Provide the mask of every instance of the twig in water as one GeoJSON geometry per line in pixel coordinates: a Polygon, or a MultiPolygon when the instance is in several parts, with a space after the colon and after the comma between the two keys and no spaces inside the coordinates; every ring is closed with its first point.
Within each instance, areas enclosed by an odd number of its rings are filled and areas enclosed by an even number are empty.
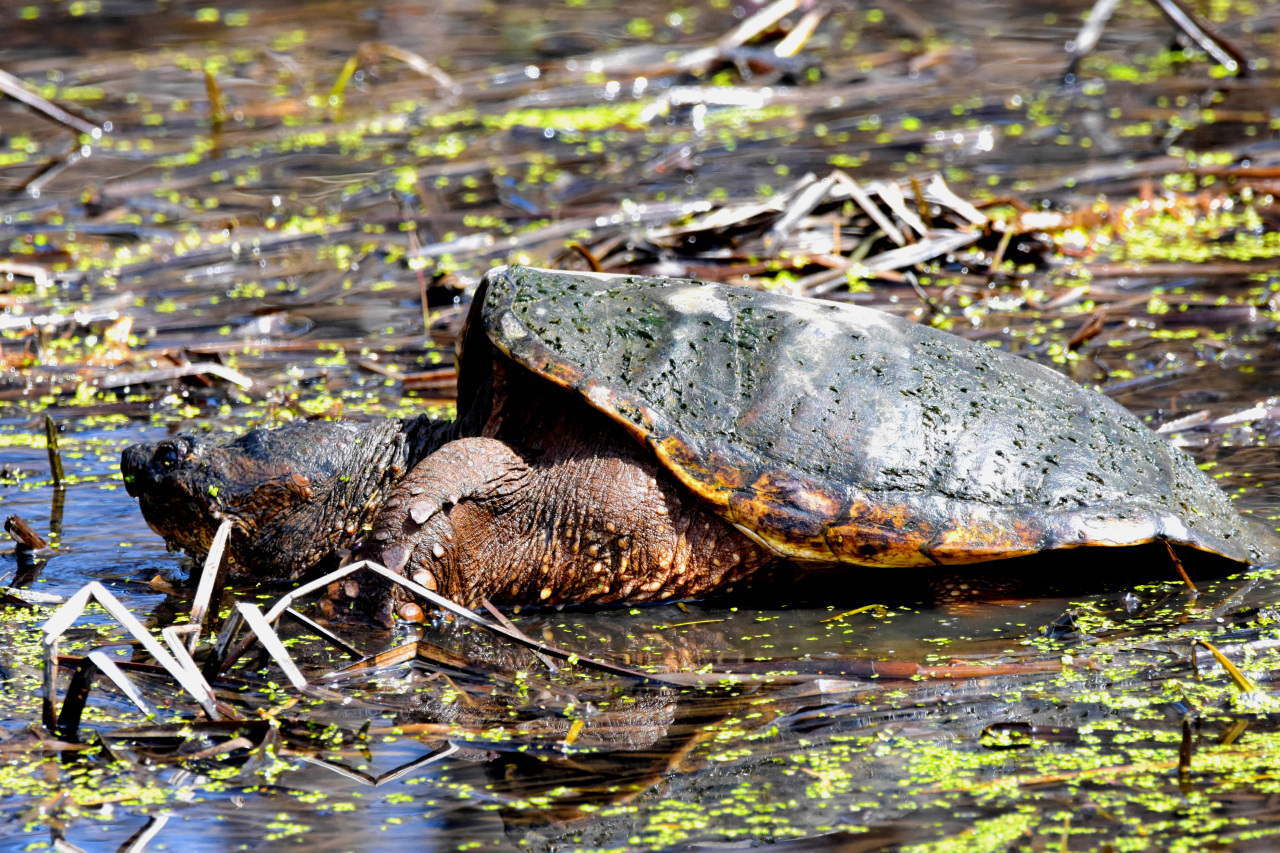
{"type": "Polygon", "coordinates": [[[42,554],[46,556],[52,551],[44,540],[24,519],[15,514],[8,517],[4,524],[5,529],[15,541],[17,550],[24,551],[28,554],[42,554]]]}
{"type": "Polygon", "coordinates": [[[927,199],[917,176],[913,175],[909,179],[912,189],[918,215],[927,229],[932,230],[934,226],[932,216],[927,199]]]}
{"type": "Polygon", "coordinates": [[[1184,716],[1182,720],[1182,735],[1179,753],[1178,771],[1180,783],[1184,785],[1188,784],[1191,770],[1191,763],[1194,750],[1192,734],[1191,716],[1184,716]]]}
{"type": "MultiPolygon", "coordinates": [[[[53,161],[33,175],[30,179],[21,185],[21,189],[33,198],[38,198],[46,186],[69,168],[75,165],[87,155],[87,148],[76,147],[71,149],[63,156],[53,161]]],[[[41,281],[37,281],[38,286],[42,285],[41,281]]]]}
{"type": "Polygon", "coordinates": [[[466,691],[461,688],[444,672],[438,672],[439,677],[444,680],[451,690],[457,693],[467,706],[471,707],[475,707],[475,701],[470,697],[466,691]]]}
{"type": "MultiPolygon", "coordinates": [[[[415,769],[440,761],[458,751],[457,745],[450,743],[442,747],[376,777],[370,774],[312,756],[298,755],[299,760],[327,769],[344,777],[372,787],[377,787],[399,779],[415,769]]],[[[393,728],[387,731],[400,733],[403,729],[393,728]]]]}
{"type": "Polygon", "coordinates": [[[924,290],[919,283],[918,278],[912,270],[905,270],[903,273],[904,280],[908,282],[918,297],[925,305],[929,309],[930,315],[938,315],[944,313],[943,311],[924,290]]]}
{"type": "Polygon", "coordinates": [[[327,674],[316,679],[316,683],[327,683],[357,676],[368,676],[379,670],[402,665],[416,658],[419,652],[419,644],[416,640],[356,661],[336,671],[327,674]]]}
{"type": "Polygon", "coordinates": [[[1178,573],[1187,586],[1194,594],[1198,595],[1198,590],[1187,573],[1183,565],[1170,544],[1166,541],[1166,547],[1171,558],[1178,573]]]}
{"type": "Polygon", "coordinates": [[[787,58],[795,56],[804,46],[827,14],[828,10],[824,8],[816,8],[808,11],[790,32],[774,47],[774,55],[780,58],[787,58]]]}
{"type": "Polygon", "coordinates": [[[587,261],[593,271],[598,273],[603,271],[603,267],[598,259],[588,248],[578,241],[572,241],[566,244],[568,248],[574,251],[587,261]]]}
{"type": "Polygon", "coordinates": [[[763,244],[766,251],[771,251],[782,243],[800,221],[807,216],[830,195],[837,180],[833,173],[820,180],[815,180],[815,176],[809,174],[792,192],[785,211],[775,222],[763,238],[763,244]]]}
{"type": "Polygon", "coordinates": [[[846,173],[840,170],[834,170],[831,175],[846,191],[853,200],[885,233],[891,241],[900,247],[905,246],[907,242],[905,237],[889,217],[887,217],[865,190],[851,177],[846,173]]]}
{"type": "Polygon", "coordinates": [[[138,709],[145,717],[152,718],[157,717],[157,711],[141,694],[131,680],[106,653],[99,649],[92,651],[81,660],[67,689],[62,707],[57,717],[55,730],[58,736],[72,742],[78,741],[78,729],[89,694],[95,672],[100,672],[108,677],[112,682],[138,709]]]}
{"type": "Polygon", "coordinates": [[[915,243],[914,231],[922,237],[927,236],[928,229],[922,219],[913,211],[907,207],[905,196],[900,185],[895,181],[884,181],[873,183],[871,187],[897,217],[907,226],[901,231],[908,243],[915,243]]]}
{"type": "Polygon", "coordinates": [[[331,644],[355,659],[361,658],[362,653],[336,634],[293,608],[287,608],[282,615],[286,615],[303,625],[331,644]]]}
{"type": "Polygon", "coordinates": [[[1202,639],[1193,640],[1193,646],[1197,644],[1203,646],[1211,652],[1216,660],[1228,674],[1238,689],[1245,692],[1254,692],[1258,690],[1257,686],[1245,675],[1214,645],[1202,639]]]}
{"type": "Polygon", "coordinates": [[[22,80],[0,69],[0,91],[80,133],[84,133],[95,139],[101,138],[103,129],[31,91],[22,80]]]}
{"type": "Polygon", "coordinates": [[[0,260],[0,274],[11,275],[18,275],[32,279],[38,288],[49,287],[54,281],[54,275],[51,271],[40,265],[9,260],[0,260]]]}
{"type": "Polygon", "coordinates": [[[758,11],[719,39],[712,45],[687,53],[674,64],[677,69],[700,73],[713,63],[723,58],[727,52],[739,47],[772,27],[789,14],[800,8],[800,0],[777,0],[758,11]]]}
{"type": "Polygon", "coordinates": [[[278,636],[257,606],[246,602],[237,602],[236,608],[245,624],[252,630],[261,644],[273,658],[295,689],[302,690],[307,687],[307,681],[294,662],[278,636]]]}
{"type": "Polygon", "coordinates": [[[1216,62],[1232,73],[1238,76],[1246,76],[1248,72],[1248,61],[1242,52],[1195,13],[1182,0],[1152,0],[1170,22],[1210,56],[1216,62]]]}
{"type": "Polygon", "coordinates": [[[1081,60],[1095,48],[1106,25],[1119,5],[1119,0],[1097,0],[1088,13],[1084,24],[1074,40],[1067,43],[1067,51],[1070,58],[1067,69],[1064,73],[1064,82],[1073,83],[1081,60]]]}
{"type": "Polygon", "coordinates": [[[1229,728],[1223,732],[1219,738],[1219,743],[1228,746],[1234,743],[1238,738],[1248,727],[1250,721],[1245,718],[1240,718],[1235,720],[1229,728]]]}
{"type": "Polygon", "coordinates": [[[972,244],[980,238],[980,231],[959,231],[948,229],[941,229],[931,233],[917,243],[886,251],[866,259],[862,264],[867,270],[875,272],[903,269],[923,263],[933,258],[945,255],[959,248],[972,244]]]}
{"type": "Polygon", "coordinates": [[[1067,345],[1069,350],[1075,350],[1088,341],[1099,334],[1105,327],[1106,314],[1105,310],[1098,310],[1070,339],[1067,345]]]}
{"type": "Polygon", "coordinates": [[[360,46],[361,50],[373,51],[403,62],[422,76],[433,80],[441,90],[449,94],[455,93],[457,89],[457,84],[452,77],[436,65],[430,62],[418,54],[401,47],[388,43],[376,42],[360,46]]]}
{"type": "MultiPolygon", "coordinates": [[[[485,597],[481,603],[489,613],[504,627],[515,634],[526,638],[530,644],[534,642],[522,632],[485,597]]],[[[553,674],[559,671],[559,667],[549,658],[537,650],[531,649],[532,652],[548,669],[553,674]]]]}
{"type": "Polygon", "coordinates": [[[240,371],[212,362],[201,362],[175,367],[126,372],[113,372],[97,379],[94,383],[98,388],[109,389],[138,385],[154,382],[162,382],[185,377],[209,374],[233,383],[247,390],[252,388],[254,384],[253,379],[240,371]]]}
{"type": "MultiPolygon", "coordinates": [[[[1151,0],[1169,22],[1230,73],[1244,77],[1248,72],[1248,60],[1239,49],[1179,0],[1151,0]]],[[[1119,4],[1119,0],[1098,0],[1089,12],[1086,22],[1067,48],[1070,60],[1063,78],[1066,83],[1074,83],[1081,59],[1096,47],[1103,30],[1119,4]]]]}
{"type": "Polygon", "coordinates": [[[209,104],[209,115],[212,133],[216,136],[221,134],[227,116],[224,96],[220,85],[217,80],[212,67],[206,66],[203,72],[207,97],[209,104]]]}
{"type": "Polygon", "coordinates": [[[94,581],[83,587],[56,610],[42,626],[42,644],[44,648],[43,689],[43,720],[47,729],[54,730],[57,724],[56,702],[57,649],[60,638],[81,614],[91,599],[96,601],[149,652],[200,705],[212,720],[222,719],[215,697],[198,671],[189,670],[175,659],[111,593],[98,582],[94,581]]]}
{"type": "Polygon", "coordinates": [[[45,415],[45,426],[47,450],[53,479],[53,486],[56,491],[64,488],[64,470],[58,444],[58,432],[56,424],[50,416],[45,415]]]}
{"type": "Polygon", "coordinates": [[[999,273],[999,267],[1003,264],[1005,254],[1011,241],[1014,232],[1012,228],[1007,227],[1002,234],[996,250],[992,257],[988,270],[988,280],[992,279],[999,273]]]}
{"type": "Polygon", "coordinates": [[[820,620],[823,623],[835,621],[842,619],[848,616],[868,611],[872,611],[877,616],[883,616],[887,614],[887,609],[884,605],[878,604],[871,604],[860,607],[820,620]]]}
{"type": "Polygon", "coordinates": [[[211,599],[216,595],[220,600],[222,590],[225,585],[228,562],[226,552],[226,545],[233,523],[228,519],[223,521],[216,532],[208,552],[193,601],[188,622],[192,629],[187,640],[187,651],[194,652],[203,629],[211,599]]]}
{"type": "Polygon", "coordinates": [[[655,625],[655,629],[660,630],[666,630],[676,628],[705,624],[721,623],[727,620],[718,619],[704,619],[678,623],[655,625]]]}
{"type": "Polygon", "coordinates": [[[147,846],[164,827],[170,818],[170,813],[163,812],[151,817],[145,825],[118,849],[118,853],[143,853],[147,846]]]}
{"type": "MultiPolygon", "coordinates": [[[[583,657],[567,651],[539,643],[518,632],[513,633],[501,624],[491,621],[415,582],[374,562],[365,560],[345,566],[307,583],[281,597],[265,615],[257,612],[258,624],[269,628],[294,601],[354,572],[364,569],[377,573],[437,607],[521,645],[558,659],[579,663],[583,666],[631,678],[662,683],[684,683],[679,679],[665,675],[649,673],[583,657]]],[[[222,626],[215,653],[206,664],[205,673],[218,673],[226,665],[234,638],[242,625],[252,617],[249,606],[240,604],[222,626]]],[[[306,685],[299,672],[298,678],[306,685]]]]}

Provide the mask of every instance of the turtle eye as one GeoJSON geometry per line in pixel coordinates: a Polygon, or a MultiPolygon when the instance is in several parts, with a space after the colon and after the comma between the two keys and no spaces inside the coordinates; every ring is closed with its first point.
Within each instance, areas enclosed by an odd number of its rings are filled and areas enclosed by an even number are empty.
{"type": "Polygon", "coordinates": [[[174,466],[183,460],[189,452],[185,441],[174,440],[161,443],[155,451],[152,458],[152,463],[167,468],[174,466]]]}

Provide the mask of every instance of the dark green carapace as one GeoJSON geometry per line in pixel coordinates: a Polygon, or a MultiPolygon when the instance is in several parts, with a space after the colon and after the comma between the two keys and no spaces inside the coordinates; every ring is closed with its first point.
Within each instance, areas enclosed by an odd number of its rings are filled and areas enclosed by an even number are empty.
{"type": "MultiPolygon", "coordinates": [[[[778,553],[797,559],[894,566],[967,563],[1077,546],[1120,546],[1167,540],[1244,563],[1258,560],[1253,538],[1223,493],[1184,453],[1166,444],[1119,405],[1044,366],[871,309],[694,281],[556,272],[512,267],[490,272],[469,326],[482,325],[493,344],[532,372],[580,393],[592,406],[618,421],[714,511],[778,553]]],[[[475,386],[489,358],[466,360],[461,387],[475,386]]],[[[468,349],[482,342],[472,327],[468,349]]]]}

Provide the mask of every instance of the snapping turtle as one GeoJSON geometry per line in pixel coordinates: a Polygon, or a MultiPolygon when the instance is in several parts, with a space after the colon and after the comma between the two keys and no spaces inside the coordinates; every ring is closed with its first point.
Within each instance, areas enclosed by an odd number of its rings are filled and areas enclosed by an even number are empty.
{"type": "MultiPolygon", "coordinates": [[[[1163,540],[1246,564],[1260,559],[1252,537],[1221,491],[1181,452],[1165,444],[1122,407],[1043,366],[872,309],[691,281],[503,267],[490,272],[477,293],[459,342],[459,417],[452,424],[428,419],[300,424],[253,432],[222,445],[189,434],[125,450],[122,461],[125,483],[154,530],[195,557],[204,554],[221,517],[233,518],[232,565],[257,576],[292,577],[350,546],[355,557],[375,559],[464,604],[630,602],[699,596],[786,561],[915,570],[1087,546],[1130,546],[1163,540]]],[[[320,607],[326,616],[389,622],[395,596],[386,580],[369,572],[332,585],[320,607]]]]}

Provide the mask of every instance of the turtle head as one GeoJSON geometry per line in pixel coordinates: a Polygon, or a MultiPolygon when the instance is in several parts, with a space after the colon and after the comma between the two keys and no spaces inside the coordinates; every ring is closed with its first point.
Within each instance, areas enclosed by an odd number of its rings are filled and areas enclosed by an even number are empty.
{"type": "Polygon", "coordinates": [[[218,528],[225,519],[233,524],[228,544],[231,573],[261,579],[293,578],[325,559],[350,542],[380,496],[383,478],[396,475],[395,433],[380,425],[345,422],[294,423],[277,429],[256,429],[227,442],[192,434],[180,434],[159,442],[132,445],[122,452],[121,468],[127,492],[138,499],[143,516],[151,529],[164,538],[171,549],[183,551],[198,561],[206,556],[218,528]]]}
{"type": "Polygon", "coordinates": [[[217,494],[220,488],[201,461],[209,447],[195,435],[179,435],[160,442],[135,444],[126,448],[121,455],[121,470],[127,493],[138,499],[144,518],[151,529],[164,538],[171,548],[184,550],[196,559],[206,554],[221,519],[217,494]]]}

